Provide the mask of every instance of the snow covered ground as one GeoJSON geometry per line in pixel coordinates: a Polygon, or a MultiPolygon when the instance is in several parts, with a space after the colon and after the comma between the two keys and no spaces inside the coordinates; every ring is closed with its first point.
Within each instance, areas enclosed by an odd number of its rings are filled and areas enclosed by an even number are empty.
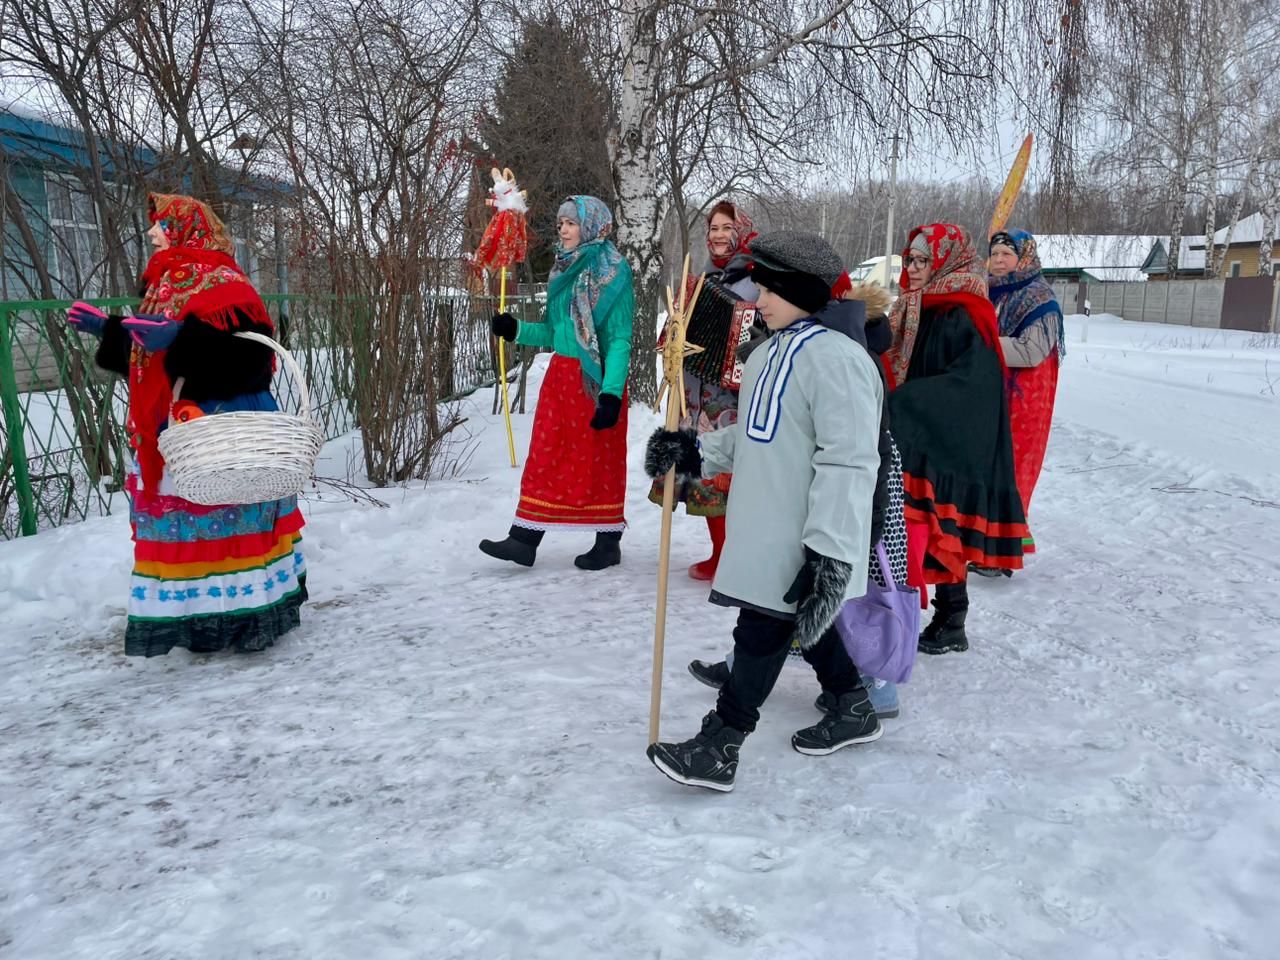
{"type": "MultiPolygon", "coordinates": [[[[1280,345],[1237,334],[1121,323],[1073,318],[1053,441],[1032,518],[1041,551],[1012,582],[973,584],[972,651],[921,662],[882,741],[821,759],[791,752],[789,733],[816,719],[808,667],[789,665],[744,751],[736,792],[722,796],[672,785],[644,759],[659,512],[645,502],[638,452],[657,418],[633,409],[630,519],[622,567],[594,575],[571,566],[587,536],[550,536],[533,570],[503,567],[474,548],[508,526],[517,483],[486,393],[469,407],[481,445],[459,479],[381,493],[390,509],[331,500],[309,504],[306,537],[312,595],[303,628],[269,653],[126,660],[120,652],[130,547],[125,517],[101,518],[0,546],[0,956],[32,960],[343,960],[693,957],[1042,960],[1269,957],[1280,937],[1280,401],[1268,386],[1280,372],[1280,345]]],[[[684,673],[686,660],[722,652],[733,620],[678,570],[703,555],[705,527],[677,516],[662,731],[669,737],[691,736],[713,696],[684,673]]],[[[516,417],[523,449],[532,418],[516,417]]]]}

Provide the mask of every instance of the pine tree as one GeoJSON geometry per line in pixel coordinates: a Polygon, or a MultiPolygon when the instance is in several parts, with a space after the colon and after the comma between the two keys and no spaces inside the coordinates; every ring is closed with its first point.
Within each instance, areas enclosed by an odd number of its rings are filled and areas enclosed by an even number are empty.
{"type": "Polygon", "coordinates": [[[610,106],[607,91],[590,72],[588,50],[552,12],[541,18],[525,21],[515,50],[498,78],[491,113],[480,122],[480,141],[497,166],[512,167],[522,188],[528,190],[530,238],[529,263],[537,279],[545,278],[553,263],[557,208],[568,195],[583,194],[597,196],[613,208],[615,196],[606,141],[610,106]]]}

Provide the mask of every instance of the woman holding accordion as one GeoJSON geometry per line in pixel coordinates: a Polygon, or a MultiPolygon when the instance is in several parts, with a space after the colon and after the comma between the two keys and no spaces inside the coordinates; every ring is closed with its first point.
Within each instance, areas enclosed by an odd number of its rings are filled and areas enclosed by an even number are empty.
{"type": "MultiPolygon", "coordinates": [[[[749,334],[763,335],[763,324],[755,328],[757,289],[746,270],[744,254],[756,234],[751,218],[737,205],[724,199],[713,206],[708,216],[706,244],[713,269],[708,272],[687,333],[689,342],[705,348],[703,353],[692,356],[685,362],[684,385],[687,414],[681,423],[681,429],[695,429],[699,435],[736,423],[739,390],[734,375],[740,368],[736,351],[749,334]]],[[[689,574],[694,580],[711,581],[715,575],[725,538],[725,518],[731,475],[721,474],[709,479],[696,479],[678,483],[676,493],[689,515],[705,517],[712,545],[711,557],[689,567],[689,574]]],[[[662,505],[662,483],[655,481],[648,498],[656,504],[662,505]]]]}

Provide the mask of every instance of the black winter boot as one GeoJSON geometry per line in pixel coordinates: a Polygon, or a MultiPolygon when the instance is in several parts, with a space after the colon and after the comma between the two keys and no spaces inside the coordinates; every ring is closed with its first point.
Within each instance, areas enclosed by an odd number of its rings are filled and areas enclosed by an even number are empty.
{"type": "Polygon", "coordinates": [[[715,663],[710,663],[695,659],[688,664],[688,671],[693,677],[702,683],[717,690],[721,689],[728,681],[731,672],[727,663],[723,660],[715,663]]]}
{"type": "Polygon", "coordinates": [[[981,566],[975,563],[969,563],[967,568],[969,573],[973,573],[985,578],[991,579],[1008,578],[1012,578],[1012,571],[1007,569],[992,567],[981,566]]]}
{"type": "Polygon", "coordinates": [[[740,748],[747,734],[724,724],[719,715],[713,710],[704,717],[700,733],[690,740],[679,743],[653,743],[647,749],[647,756],[658,769],[675,782],[725,792],[733,789],[740,748]]]}
{"type": "Polygon", "coordinates": [[[926,626],[919,639],[918,649],[921,653],[937,655],[953,652],[964,652],[969,648],[965,628],[968,605],[967,590],[965,583],[938,585],[933,603],[935,610],[931,622],[926,626]]]}
{"type": "Polygon", "coordinates": [[[509,531],[508,537],[502,541],[482,540],[479,546],[482,552],[492,557],[512,562],[530,568],[535,562],[537,549],[544,536],[544,532],[513,525],[509,531]]]}
{"type": "MultiPolygon", "coordinates": [[[[861,684],[853,691],[840,695],[816,725],[796,732],[792,738],[792,746],[799,753],[814,756],[828,755],[847,746],[875,741],[882,736],[883,730],[865,688],[861,684]]],[[[828,705],[832,699],[830,694],[826,694],[828,705]]]]}
{"type": "Polygon", "coordinates": [[[597,532],[594,546],[586,553],[575,558],[574,565],[583,570],[601,570],[620,563],[620,539],[623,534],[619,531],[613,532],[597,532]]]}

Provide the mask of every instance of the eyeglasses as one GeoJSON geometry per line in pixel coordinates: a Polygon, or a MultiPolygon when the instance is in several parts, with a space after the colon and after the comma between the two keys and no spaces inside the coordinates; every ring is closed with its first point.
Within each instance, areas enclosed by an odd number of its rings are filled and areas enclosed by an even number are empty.
{"type": "Polygon", "coordinates": [[[931,258],[922,256],[920,257],[909,257],[905,259],[905,264],[908,268],[913,267],[922,268],[930,266],[932,262],[931,258]]]}

